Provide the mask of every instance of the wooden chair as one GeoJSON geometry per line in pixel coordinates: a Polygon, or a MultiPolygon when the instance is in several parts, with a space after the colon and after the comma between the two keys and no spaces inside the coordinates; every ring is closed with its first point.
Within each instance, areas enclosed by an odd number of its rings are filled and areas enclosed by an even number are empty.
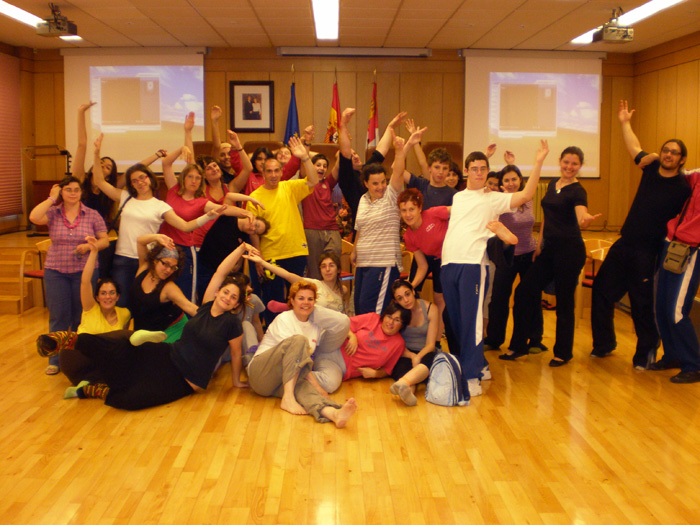
{"type": "Polygon", "coordinates": [[[46,239],[36,243],[36,248],[24,250],[21,256],[19,274],[19,279],[20,315],[24,314],[24,284],[25,278],[37,279],[41,280],[43,305],[46,305],[44,278],[44,269],[43,265],[46,257],[47,252],[52,243],[51,239],[46,239]],[[35,270],[33,258],[35,255],[38,259],[38,264],[39,268],[35,270]],[[27,264],[27,256],[31,254],[33,256],[30,260],[31,268],[27,264]]]}
{"type": "Polygon", "coordinates": [[[594,238],[589,239],[584,239],[584,243],[586,251],[586,266],[590,261],[590,270],[585,272],[586,279],[593,279],[598,271],[596,267],[596,259],[591,257],[591,252],[603,248],[610,248],[614,244],[610,241],[594,238]]]}
{"type": "MultiPolygon", "coordinates": [[[[592,288],[595,275],[595,272],[591,275],[587,274],[585,265],[581,272],[579,280],[579,286],[576,291],[575,305],[576,317],[576,327],[579,323],[579,320],[583,318],[583,288],[592,288]]],[[[602,264],[609,250],[610,246],[602,246],[602,247],[590,250],[587,254],[587,259],[591,260],[594,270],[596,261],[602,264]]]]}
{"type": "Polygon", "coordinates": [[[409,278],[410,270],[413,260],[413,252],[403,250],[402,253],[402,264],[403,270],[400,274],[400,278],[407,280],[409,278]]]}

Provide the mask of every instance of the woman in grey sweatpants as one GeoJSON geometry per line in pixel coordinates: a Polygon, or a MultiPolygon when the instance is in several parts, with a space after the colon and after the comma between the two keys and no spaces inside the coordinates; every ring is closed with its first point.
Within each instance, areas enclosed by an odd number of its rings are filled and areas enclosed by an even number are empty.
{"type": "Polygon", "coordinates": [[[321,386],[312,372],[313,362],[312,356],[316,350],[323,331],[321,327],[310,319],[313,313],[316,296],[315,284],[302,280],[293,284],[290,289],[288,303],[291,309],[279,315],[269,328],[248,366],[249,385],[258,395],[281,397],[281,409],[296,415],[310,414],[319,422],[333,421],[338,428],[343,428],[356,409],[356,401],[351,397],[343,406],[331,400],[327,393],[321,386]]]}

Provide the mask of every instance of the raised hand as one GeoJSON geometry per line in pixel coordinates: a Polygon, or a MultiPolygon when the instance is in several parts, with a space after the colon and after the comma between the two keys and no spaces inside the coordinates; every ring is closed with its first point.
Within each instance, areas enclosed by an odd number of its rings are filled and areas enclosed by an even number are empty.
{"type": "Polygon", "coordinates": [[[416,127],[413,119],[411,118],[407,118],[404,124],[407,131],[408,131],[409,135],[415,132],[417,128],[416,127]]]}
{"type": "Polygon", "coordinates": [[[94,143],[95,153],[99,154],[104,136],[104,135],[105,134],[101,133],[100,134],[97,138],[94,143]]]}
{"type": "Polygon", "coordinates": [[[423,134],[428,128],[424,127],[425,128],[416,128],[414,132],[411,135],[406,143],[406,147],[412,147],[420,142],[423,134]]]}
{"type": "Polygon", "coordinates": [[[241,145],[240,140],[238,136],[235,132],[231,130],[227,130],[228,140],[234,150],[241,150],[241,145]]]}
{"type": "Polygon", "coordinates": [[[492,157],[495,152],[497,148],[497,144],[496,143],[492,143],[487,146],[485,153],[488,158],[492,157]]]}
{"type": "Polygon", "coordinates": [[[504,153],[504,157],[503,157],[506,164],[511,165],[515,164],[515,155],[512,151],[508,150],[507,149],[504,153]]]}
{"type": "Polygon", "coordinates": [[[353,115],[355,114],[356,110],[355,108],[347,108],[345,109],[344,109],[341,116],[341,120],[343,124],[347,125],[350,121],[353,115]]]}
{"type": "Polygon", "coordinates": [[[194,157],[193,152],[186,146],[182,146],[181,151],[180,157],[185,163],[190,164],[194,162],[194,157]]]}
{"type": "Polygon", "coordinates": [[[297,137],[291,136],[289,142],[289,147],[292,154],[296,157],[300,159],[304,158],[304,157],[308,156],[308,153],[302,142],[302,140],[297,137]]]}
{"type": "Polygon", "coordinates": [[[400,124],[404,121],[408,113],[404,111],[399,113],[392,119],[388,125],[389,127],[394,128],[400,124]]]}
{"type": "Polygon", "coordinates": [[[168,236],[163,234],[156,234],[155,241],[164,246],[165,248],[173,250],[175,249],[175,244],[173,240],[168,236]]]}
{"type": "Polygon", "coordinates": [[[539,142],[541,142],[540,148],[538,150],[536,154],[536,162],[542,163],[544,160],[547,156],[549,152],[549,149],[547,140],[543,139],[539,142]]]}
{"type": "Polygon", "coordinates": [[[79,106],[79,112],[84,112],[86,111],[91,107],[98,103],[96,102],[90,101],[89,103],[83,104],[79,106]]]}
{"type": "Polygon", "coordinates": [[[628,104],[627,100],[620,100],[619,108],[618,113],[618,117],[621,123],[625,123],[630,121],[635,110],[628,110],[628,104]]]}
{"type": "Polygon", "coordinates": [[[216,106],[212,106],[210,116],[211,114],[211,120],[215,122],[217,122],[222,115],[222,109],[218,106],[214,105],[216,106]]]}
{"type": "Polygon", "coordinates": [[[393,146],[397,154],[403,151],[405,147],[406,141],[401,137],[396,135],[396,134],[393,128],[391,128],[393,146]]]}
{"type": "Polygon", "coordinates": [[[91,251],[98,251],[97,243],[97,239],[93,236],[86,236],[86,238],[85,239],[91,251]]]}
{"type": "Polygon", "coordinates": [[[315,128],[313,125],[309,125],[304,129],[303,134],[303,142],[311,144],[312,143],[315,136],[315,128]]]}
{"type": "Polygon", "coordinates": [[[184,124],[184,130],[187,132],[192,131],[193,128],[195,123],[195,113],[193,112],[189,112],[186,116],[184,124]]]}

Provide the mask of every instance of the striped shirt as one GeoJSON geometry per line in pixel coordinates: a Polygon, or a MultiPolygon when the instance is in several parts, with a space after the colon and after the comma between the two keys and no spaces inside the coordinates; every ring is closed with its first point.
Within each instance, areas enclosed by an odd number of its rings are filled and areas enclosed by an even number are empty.
{"type": "Polygon", "coordinates": [[[532,234],[532,230],[535,220],[533,212],[533,201],[529,201],[524,205],[512,212],[501,214],[498,220],[502,223],[518,238],[518,242],[515,248],[514,255],[521,255],[535,251],[536,247],[536,242],[532,234]]]}
{"type": "Polygon", "coordinates": [[[74,252],[78,245],[86,243],[86,236],[97,237],[98,232],[108,232],[104,220],[98,212],[81,204],[79,213],[75,220],[70,224],[73,228],[67,227],[62,213],[64,208],[62,204],[57,206],[52,206],[47,212],[49,234],[52,243],[47,253],[45,267],[62,273],[73,273],[82,272],[88,253],[78,256],[74,252]]]}
{"type": "Polygon", "coordinates": [[[356,245],[357,261],[356,267],[386,267],[397,266],[401,272],[401,254],[399,234],[400,228],[400,214],[397,204],[398,192],[389,184],[384,195],[372,202],[368,192],[361,196],[354,228],[359,232],[359,239],[356,245]]]}

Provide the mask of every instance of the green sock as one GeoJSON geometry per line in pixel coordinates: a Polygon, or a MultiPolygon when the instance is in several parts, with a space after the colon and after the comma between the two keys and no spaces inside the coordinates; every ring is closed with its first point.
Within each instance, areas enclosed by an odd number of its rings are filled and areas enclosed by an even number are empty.
{"type": "Polygon", "coordinates": [[[90,384],[89,381],[83,380],[78,385],[74,386],[68,387],[64,393],[63,398],[67,399],[79,397],[78,396],[77,390],[86,386],[90,384]]]}
{"type": "Polygon", "coordinates": [[[129,338],[130,343],[134,346],[138,346],[144,343],[148,342],[159,343],[163,341],[167,338],[167,333],[160,331],[136,330],[129,338]]]}

